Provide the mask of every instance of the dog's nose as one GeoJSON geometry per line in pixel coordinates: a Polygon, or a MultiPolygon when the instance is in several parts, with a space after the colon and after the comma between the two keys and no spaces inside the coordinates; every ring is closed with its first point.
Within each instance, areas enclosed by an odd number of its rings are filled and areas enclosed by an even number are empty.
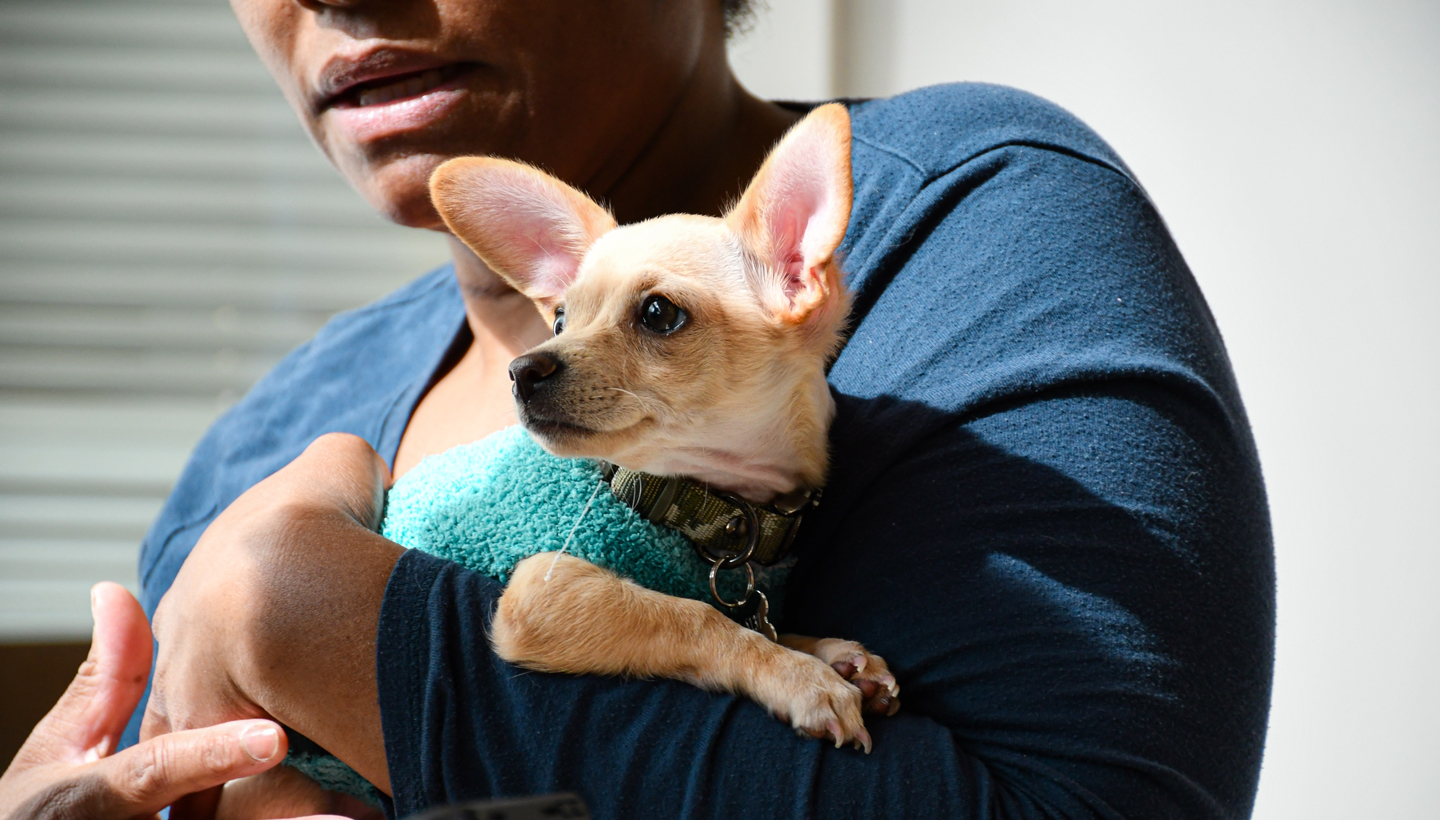
{"type": "Polygon", "coordinates": [[[521,402],[528,401],[542,382],[561,370],[561,360],[552,354],[544,352],[534,352],[519,357],[512,361],[509,370],[510,376],[514,384],[514,393],[521,402]]]}

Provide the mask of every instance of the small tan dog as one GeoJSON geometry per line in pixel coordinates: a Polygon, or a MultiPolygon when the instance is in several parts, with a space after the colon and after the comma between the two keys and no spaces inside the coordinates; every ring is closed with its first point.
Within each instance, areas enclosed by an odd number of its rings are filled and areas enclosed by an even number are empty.
{"type": "MultiPolygon", "coordinates": [[[[824,369],[836,350],[849,305],[835,253],[847,227],[851,203],[850,132],[847,110],[834,104],[818,108],[792,129],[773,151],[737,205],[723,219],[674,214],[623,227],[589,197],[531,166],[494,158],[457,158],[438,167],[431,179],[432,199],[448,226],[492,269],[533,301],[555,329],[556,337],[511,363],[517,411],[523,424],[544,448],[557,456],[595,458],[651,474],[685,476],[759,504],[823,485],[826,476],[828,427],[835,412],[824,369]]],[[[895,713],[899,689],[883,660],[852,641],[783,635],[778,644],[732,621],[706,602],[660,595],[573,556],[542,553],[519,563],[500,602],[491,634],[497,654],[510,662],[545,671],[672,678],[748,696],[805,734],[871,749],[861,712],[895,713]]]]}

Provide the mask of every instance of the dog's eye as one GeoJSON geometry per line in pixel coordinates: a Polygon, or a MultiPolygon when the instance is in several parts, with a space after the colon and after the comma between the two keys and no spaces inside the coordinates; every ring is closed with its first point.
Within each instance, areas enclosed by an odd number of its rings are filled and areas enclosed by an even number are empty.
{"type": "Polygon", "coordinates": [[[556,309],[555,316],[553,323],[553,331],[556,336],[562,333],[565,327],[565,312],[563,307],[556,309]]]}
{"type": "Polygon", "coordinates": [[[650,295],[642,304],[640,311],[640,319],[647,329],[659,334],[671,334],[688,322],[688,314],[664,296],[650,295]]]}

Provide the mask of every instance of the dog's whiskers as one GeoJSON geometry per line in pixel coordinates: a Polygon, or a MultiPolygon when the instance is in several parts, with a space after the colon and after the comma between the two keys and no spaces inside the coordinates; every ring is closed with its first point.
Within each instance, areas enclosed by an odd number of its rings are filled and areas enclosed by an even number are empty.
{"type": "Polygon", "coordinates": [[[611,386],[606,386],[603,389],[622,393],[632,398],[643,410],[654,413],[657,410],[669,412],[671,408],[668,403],[657,397],[644,397],[631,391],[622,388],[611,386]]]}

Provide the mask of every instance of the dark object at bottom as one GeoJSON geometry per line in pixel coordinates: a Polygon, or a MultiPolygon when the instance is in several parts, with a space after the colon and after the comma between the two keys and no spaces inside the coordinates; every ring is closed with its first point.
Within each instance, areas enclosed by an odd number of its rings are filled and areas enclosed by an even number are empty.
{"type": "Polygon", "coordinates": [[[573,793],[558,794],[509,799],[469,802],[434,808],[411,816],[408,820],[588,820],[591,816],[584,802],[573,793]]]}
{"type": "Polygon", "coordinates": [[[8,765],[38,723],[53,707],[76,675],[76,670],[87,657],[89,643],[70,644],[20,644],[0,645],[0,709],[0,769],[8,765]]]}

